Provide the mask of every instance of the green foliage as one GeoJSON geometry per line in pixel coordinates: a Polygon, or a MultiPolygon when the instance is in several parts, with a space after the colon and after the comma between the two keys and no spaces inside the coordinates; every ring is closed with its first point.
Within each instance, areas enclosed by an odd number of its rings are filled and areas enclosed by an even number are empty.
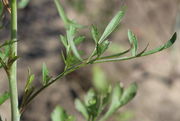
{"type": "MultiPolygon", "coordinates": [[[[22,102],[18,110],[18,106],[17,79],[17,67],[15,62],[19,58],[17,55],[17,10],[16,12],[17,7],[16,0],[11,0],[10,4],[12,8],[11,17],[11,41],[6,41],[0,45],[0,68],[4,68],[9,80],[10,89],[10,93],[4,93],[0,98],[0,105],[6,101],[10,95],[11,102],[13,121],[19,121],[19,111],[21,115],[34,98],[41,92],[55,82],[60,79],[72,72],[80,68],[90,64],[101,63],[106,62],[121,61],[128,60],[140,57],[145,56],[159,52],[172,46],[176,40],[177,34],[175,33],[169,41],[157,48],[151,50],[147,50],[148,44],[140,53],[138,50],[138,40],[135,34],[129,29],[128,34],[129,42],[131,46],[127,49],[105,56],[104,55],[110,47],[110,36],[117,28],[120,24],[125,14],[125,10],[124,9],[117,12],[117,13],[112,19],[104,30],[101,36],[97,26],[92,26],[90,32],[92,38],[90,39],[94,40],[94,49],[91,54],[84,57],[84,52],[79,51],[78,45],[82,43],[86,40],[86,36],[78,34],[79,30],[86,28],[85,26],[79,24],[75,21],[69,18],[65,12],[59,0],[54,0],[58,12],[65,26],[66,35],[60,35],[60,42],[64,45],[65,51],[61,52],[63,60],[65,64],[64,71],[55,77],[51,77],[47,68],[45,64],[43,64],[42,69],[42,84],[40,88],[36,88],[33,86],[33,82],[35,79],[35,75],[31,73],[29,68],[28,72],[28,76],[27,78],[22,102]],[[124,55],[131,51],[131,55],[127,56],[124,55]]],[[[136,83],[132,83],[129,87],[125,88],[122,85],[116,84],[113,89],[109,84],[107,80],[104,72],[98,67],[93,67],[93,84],[96,89],[90,89],[86,95],[83,100],[76,99],[75,104],[77,110],[83,115],[86,120],[91,121],[105,121],[116,112],[118,111],[118,109],[130,102],[135,96],[137,91],[137,87],[136,83]]],[[[56,107],[51,116],[52,121],[75,121],[75,117],[72,116],[66,113],[66,111],[60,107],[56,107]]],[[[30,0],[21,0],[18,4],[18,8],[25,8],[28,4],[30,0]]],[[[0,21],[2,21],[5,7],[0,0],[0,21]]]]}
{"type": "Polygon", "coordinates": [[[121,98],[120,99],[120,106],[122,106],[126,104],[135,97],[137,90],[137,84],[136,83],[132,83],[127,89],[125,89],[123,93],[121,98]]]}
{"type": "MultiPolygon", "coordinates": [[[[91,89],[89,90],[82,101],[80,99],[76,99],[75,101],[75,105],[76,109],[80,112],[87,121],[104,121],[108,120],[108,118],[112,116],[124,105],[131,101],[134,97],[137,91],[137,85],[134,83],[132,83],[129,87],[125,89],[120,85],[117,84],[110,92],[110,90],[105,93],[97,92],[95,90],[91,89]]],[[[52,117],[53,121],[67,121],[67,117],[72,117],[68,115],[67,114],[62,108],[59,107],[55,109],[56,110],[52,113],[52,117]]],[[[75,119],[74,117],[73,120],[75,119]]]]}
{"type": "Polygon", "coordinates": [[[138,43],[137,39],[133,32],[129,30],[128,33],[128,35],[129,41],[132,46],[131,50],[132,52],[132,56],[136,56],[137,55],[138,43]]]}
{"type": "MultiPolygon", "coordinates": [[[[83,100],[77,99],[75,101],[75,106],[78,112],[79,111],[87,121],[104,121],[108,120],[111,116],[115,115],[118,110],[123,106],[131,101],[135,96],[137,92],[137,84],[135,83],[130,84],[129,87],[125,88],[120,84],[116,84],[113,89],[108,83],[106,75],[102,69],[98,66],[94,66],[92,71],[93,75],[93,82],[95,89],[90,89],[84,97],[84,99],[83,100]]],[[[67,121],[64,119],[59,120],[52,120],[55,121],[67,121]]],[[[128,119],[128,115],[124,116],[124,120],[127,119],[128,119]]],[[[67,117],[66,114],[64,114],[60,117],[67,117]]]]}
{"type": "Polygon", "coordinates": [[[15,61],[19,58],[18,56],[14,56],[14,54],[10,54],[11,50],[11,45],[16,42],[18,41],[5,41],[4,43],[0,45],[0,68],[4,68],[7,72],[7,70],[14,62],[15,61]]]}
{"type": "MultiPolygon", "coordinates": [[[[95,45],[94,49],[90,55],[85,55],[88,57],[84,57],[83,52],[79,52],[78,45],[87,39],[86,37],[78,34],[78,30],[84,29],[84,26],[79,24],[76,21],[69,19],[59,0],[54,0],[56,6],[59,14],[65,26],[66,31],[65,35],[60,35],[60,41],[66,50],[61,52],[62,58],[65,64],[64,71],[55,77],[54,78],[50,77],[48,71],[47,67],[43,63],[42,72],[42,81],[43,83],[41,88],[35,90],[32,88],[27,92],[25,91],[24,97],[25,100],[23,105],[21,105],[20,109],[24,110],[31,101],[41,92],[55,82],[70,73],[76,70],[89,64],[108,62],[117,61],[122,61],[144,56],[152,54],[163,50],[170,47],[175,42],[176,38],[176,32],[173,36],[167,43],[155,49],[147,51],[147,46],[140,52],[138,52],[138,41],[135,34],[129,29],[128,34],[129,41],[131,46],[127,49],[117,53],[105,56],[104,55],[107,51],[110,46],[109,37],[112,33],[118,26],[122,20],[125,14],[125,10],[121,10],[114,16],[105,29],[101,36],[96,26],[92,26],[90,32],[95,45]],[[131,56],[123,56],[126,54],[131,51],[131,56]]],[[[112,103],[107,114],[106,115],[107,117],[111,114],[115,112],[118,108],[124,105],[130,101],[134,96],[137,88],[135,84],[133,84],[127,89],[122,92],[118,92],[117,90],[123,90],[123,87],[119,86],[114,88],[112,92],[110,91],[110,87],[108,87],[108,83],[105,79],[105,74],[96,66],[93,71],[94,71],[93,79],[93,83],[96,89],[92,91],[92,90],[87,94],[95,94],[91,97],[92,99],[90,102],[95,104],[89,105],[88,106],[87,101],[83,101],[77,100],[76,103],[76,107],[84,116],[87,120],[92,120],[98,117],[103,110],[102,106],[105,106],[108,102],[110,100],[109,95],[113,95],[120,96],[116,99],[120,102],[112,103]],[[103,95],[104,96],[99,96],[97,92],[103,95]],[[122,96],[119,95],[122,94],[122,96]]],[[[32,78],[34,76],[29,76],[32,78]]],[[[32,81],[27,81],[30,82],[32,81]]]]}
{"type": "Polygon", "coordinates": [[[9,92],[6,92],[1,95],[0,96],[0,105],[2,105],[8,98],[9,100],[10,95],[9,92]]]}
{"type": "MultiPolygon", "coordinates": [[[[94,63],[101,63],[106,62],[121,61],[133,59],[135,58],[149,55],[159,52],[172,46],[176,40],[177,36],[176,32],[169,41],[163,45],[159,47],[152,50],[146,51],[148,46],[142,51],[138,53],[135,55],[134,55],[137,49],[136,48],[137,46],[134,42],[134,49],[132,49],[133,55],[126,57],[127,56],[123,57],[119,57],[118,58],[119,54],[116,54],[112,56],[113,55],[103,57],[98,59],[99,60],[94,61],[94,63]]],[[[123,52],[121,53],[124,53],[119,55],[124,55],[127,51],[128,53],[128,49],[126,52],[126,50],[123,52]]]]}
{"type": "Polygon", "coordinates": [[[20,112],[23,112],[25,110],[21,107],[25,107],[23,106],[27,105],[28,101],[30,97],[34,91],[35,87],[33,86],[33,82],[35,78],[35,75],[33,74],[31,74],[31,70],[29,68],[28,71],[28,76],[26,81],[26,85],[25,86],[23,99],[21,104],[20,105],[20,112]]]}
{"type": "Polygon", "coordinates": [[[52,121],[75,121],[75,117],[72,116],[67,114],[64,110],[64,109],[59,106],[57,106],[51,115],[51,117],[52,121]]]}
{"type": "Polygon", "coordinates": [[[28,77],[26,83],[25,90],[26,92],[32,88],[32,84],[35,77],[35,75],[33,74],[31,74],[30,68],[28,71],[28,77]]]}
{"type": "Polygon", "coordinates": [[[103,41],[102,43],[98,44],[97,45],[97,54],[99,58],[108,48],[110,44],[111,43],[107,40],[103,41]]]}
{"type": "Polygon", "coordinates": [[[42,70],[42,81],[43,85],[47,85],[49,81],[51,78],[49,75],[49,72],[47,68],[45,63],[43,63],[42,70]]]}
{"type": "MultiPolygon", "coordinates": [[[[89,57],[88,59],[83,59],[76,46],[77,46],[75,37],[78,38],[82,37],[81,36],[76,34],[79,29],[81,29],[80,25],[73,21],[69,19],[65,13],[63,8],[58,0],[54,0],[57,7],[59,14],[61,17],[66,27],[67,32],[65,37],[61,35],[61,41],[65,47],[66,49],[66,55],[62,54],[66,65],[66,69],[71,68],[72,65],[79,65],[77,64],[81,63],[84,65],[89,64],[106,62],[119,61],[127,60],[152,54],[163,50],[169,47],[175,42],[176,38],[176,32],[173,36],[165,45],[161,46],[160,47],[153,50],[147,51],[147,46],[143,51],[139,52],[138,51],[138,41],[134,33],[130,30],[128,32],[128,36],[131,47],[128,49],[121,52],[117,53],[107,56],[102,56],[107,50],[109,47],[110,43],[107,39],[120,23],[122,19],[125,14],[125,10],[122,10],[117,13],[109,23],[105,29],[102,35],[101,36],[96,26],[92,26],[91,28],[91,32],[92,38],[93,39],[95,43],[95,47],[92,53],[89,57]],[[119,57],[129,52],[131,49],[131,56],[126,57],[119,57]]],[[[85,38],[84,36],[83,41],[85,38]]]]}
{"type": "Polygon", "coordinates": [[[89,117],[88,112],[84,103],[81,102],[81,100],[77,99],[76,98],[75,103],[76,109],[84,116],[87,121],[89,117]]]}
{"type": "Polygon", "coordinates": [[[93,25],[91,28],[91,34],[93,38],[93,39],[95,42],[97,44],[100,38],[99,39],[100,36],[99,31],[98,31],[96,26],[93,25]]]}
{"type": "Polygon", "coordinates": [[[72,48],[72,51],[76,58],[78,58],[81,62],[83,60],[80,55],[75,45],[74,38],[76,31],[76,27],[72,25],[70,25],[70,29],[68,30],[67,31],[67,35],[68,45],[69,43],[71,50],[72,48]]]}
{"type": "Polygon", "coordinates": [[[125,13],[124,9],[123,11],[119,11],[115,16],[109,23],[104,31],[104,32],[100,39],[99,38],[99,43],[101,43],[115,30],[122,20],[123,16],[124,18],[125,13]]]}

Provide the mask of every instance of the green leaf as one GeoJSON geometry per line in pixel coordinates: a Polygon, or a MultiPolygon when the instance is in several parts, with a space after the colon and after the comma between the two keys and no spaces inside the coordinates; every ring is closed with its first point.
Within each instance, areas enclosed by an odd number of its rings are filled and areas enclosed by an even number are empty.
{"type": "Polygon", "coordinates": [[[75,121],[75,117],[68,115],[64,109],[59,106],[57,106],[52,113],[51,116],[52,121],[75,121]]]}
{"type": "Polygon", "coordinates": [[[66,66],[69,66],[67,67],[75,65],[78,63],[79,63],[79,59],[72,54],[73,53],[68,53],[68,55],[66,57],[66,66]]]}
{"type": "Polygon", "coordinates": [[[0,56],[4,61],[8,56],[9,58],[10,50],[10,45],[18,41],[7,41],[1,45],[0,44],[0,49],[1,47],[3,51],[0,52],[0,56]]]}
{"type": "Polygon", "coordinates": [[[30,0],[22,0],[18,1],[18,8],[23,9],[29,4],[30,0]]]}
{"type": "Polygon", "coordinates": [[[109,85],[106,75],[103,71],[99,66],[95,65],[95,67],[94,65],[92,70],[93,74],[93,84],[96,89],[101,93],[106,93],[108,91],[109,85]]]}
{"type": "Polygon", "coordinates": [[[120,101],[119,101],[122,95],[123,91],[123,89],[121,85],[117,84],[117,86],[116,84],[112,91],[111,102],[111,103],[108,110],[107,111],[103,116],[100,121],[104,121],[108,119],[109,117],[113,115],[113,113],[114,113],[119,109],[120,105],[120,101]]]}
{"type": "Polygon", "coordinates": [[[111,43],[107,40],[105,41],[104,41],[101,43],[97,45],[97,55],[100,56],[107,50],[110,44],[111,43]]]}
{"type": "Polygon", "coordinates": [[[65,46],[66,49],[68,47],[67,38],[62,35],[60,35],[60,39],[61,43],[65,46]]]}
{"type": "Polygon", "coordinates": [[[125,14],[125,11],[119,11],[115,16],[110,22],[107,26],[99,41],[99,43],[101,43],[115,30],[120,23],[122,19],[125,14]]]}
{"type": "Polygon", "coordinates": [[[92,89],[90,89],[84,99],[85,105],[88,107],[96,104],[96,94],[94,90],[92,89]]]}
{"type": "Polygon", "coordinates": [[[147,47],[141,52],[135,56],[123,57],[117,58],[103,59],[100,60],[100,59],[93,62],[94,63],[101,63],[106,62],[121,61],[133,59],[139,57],[150,55],[161,51],[170,47],[174,44],[177,38],[177,33],[175,33],[169,41],[163,45],[155,49],[145,52],[147,48],[147,47]]]}
{"type": "Polygon", "coordinates": [[[121,97],[122,96],[123,90],[122,86],[119,84],[117,84],[114,88],[112,92],[111,103],[111,104],[108,110],[108,115],[110,115],[114,113],[116,110],[117,112],[118,107],[119,109],[120,103],[119,101],[121,97]]]}
{"type": "Polygon", "coordinates": [[[93,40],[96,42],[94,43],[98,43],[99,37],[99,32],[96,26],[92,26],[91,29],[91,34],[93,38],[93,40]]]}
{"type": "Polygon", "coordinates": [[[132,53],[132,56],[135,56],[137,54],[138,42],[136,37],[132,31],[128,30],[128,36],[130,43],[132,46],[132,51],[131,49],[132,53]]]}
{"type": "Polygon", "coordinates": [[[43,63],[42,70],[42,75],[43,85],[47,85],[50,79],[49,72],[45,63],[43,63]]]}
{"type": "Polygon", "coordinates": [[[75,45],[74,40],[74,36],[76,29],[72,26],[70,26],[70,28],[67,32],[68,45],[69,43],[70,45],[70,46],[74,55],[81,61],[83,61],[83,60],[80,55],[75,45]]]}
{"type": "Polygon", "coordinates": [[[81,43],[85,40],[85,36],[80,36],[75,39],[74,40],[75,45],[77,45],[81,43]]]}
{"type": "Polygon", "coordinates": [[[85,105],[78,99],[76,99],[75,102],[75,106],[78,111],[86,118],[84,119],[88,119],[89,117],[88,112],[85,105]]]}
{"type": "Polygon", "coordinates": [[[5,49],[4,54],[4,59],[10,56],[10,46],[5,46],[4,49],[5,49]]]}
{"type": "Polygon", "coordinates": [[[2,105],[8,98],[9,100],[10,94],[9,92],[8,92],[6,92],[0,96],[0,105],[2,105]]]}
{"type": "Polygon", "coordinates": [[[98,97],[96,92],[92,89],[90,89],[85,97],[84,102],[87,108],[87,109],[89,116],[89,117],[94,118],[98,115],[99,111],[99,107],[100,99],[98,97]]]}
{"type": "Polygon", "coordinates": [[[126,104],[134,98],[137,92],[137,90],[138,88],[136,83],[131,83],[133,84],[129,84],[131,85],[126,89],[125,90],[123,93],[121,98],[120,101],[121,106],[122,106],[126,104]]]}
{"type": "Polygon", "coordinates": [[[141,56],[145,56],[153,54],[159,52],[172,46],[175,42],[177,38],[177,33],[174,33],[174,34],[170,40],[163,45],[159,47],[149,51],[145,52],[142,54],[141,55],[141,56]]]}
{"type": "Polygon", "coordinates": [[[20,108],[18,109],[22,109],[28,104],[30,97],[31,99],[31,96],[33,93],[35,89],[36,88],[30,85],[28,86],[30,87],[26,87],[28,88],[23,91],[25,91],[23,96],[22,101],[20,105],[20,108]]]}
{"type": "Polygon", "coordinates": [[[30,69],[28,69],[28,78],[26,82],[25,91],[26,92],[30,89],[33,81],[35,77],[35,75],[33,73],[32,75],[30,69]]]}

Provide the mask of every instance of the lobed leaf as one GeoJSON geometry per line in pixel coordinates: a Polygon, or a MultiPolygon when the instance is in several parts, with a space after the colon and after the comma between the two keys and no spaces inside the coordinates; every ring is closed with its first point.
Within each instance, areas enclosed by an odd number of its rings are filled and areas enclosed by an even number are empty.
{"type": "Polygon", "coordinates": [[[137,92],[137,88],[138,88],[136,83],[134,83],[130,84],[130,86],[126,89],[125,89],[120,100],[121,107],[122,106],[126,104],[134,98],[137,92]]]}
{"type": "Polygon", "coordinates": [[[78,111],[86,118],[84,119],[88,119],[89,117],[88,112],[85,105],[78,99],[76,99],[75,102],[75,106],[78,111]]]}
{"type": "Polygon", "coordinates": [[[75,45],[74,40],[75,29],[76,30],[73,26],[70,26],[70,28],[67,32],[68,45],[69,43],[70,45],[70,46],[74,55],[81,61],[83,60],[80,55],[75,45]]]}
{"type": "Polygon", "coordinates": [[[59,106],[57,106],[52,113],[51,116],[52,121],[75,121],[75,117],[73,116],[68,115],[64,109],[59,106]]]}
{"type": "Polygon", "coordinates": [[[115,30],[120,23],[122,19],[125,14],[125,11],[119,11],[115,16],[110,22],[107,26],[104,32],[99,40],[99,43],[101,43],[115,30]]]}
{"type": "Polygon", "coordinates": [[[25,91],[26,92],[30,89],[33,81],[35,77],[35,75],[33,73],[32,75],[30,69],[28,69],[28,78],[26,82],[25,91]]]}
{"type": "Polygon", "coordinates": [[[47,85],[50,79],[49,74],[49,72],[45,63],[43,63],[42,70],[42,77],[43,85],[47,85]]]}
{"type": "Polygon", "coordinates": [[[112,92],[111,103],[111,105],[110,106],[106,115],[108,114],[109,115],[110,115],[116,111],[117,111],[118,107],[119,109],[120,103],[119,101],[122,95],[123,91],[123,90],[122,86],[118,84],[118,85],[115,86],[112,92]]]}
{"type": "Polygon", "coordinates": [[[60,40],[61,42],[64,46],[66,49],[68,47],[67,38],[62,35],[60,35],[60,40]]]}
{"type": "Polygon", "coordinates": [[[132,31],[130,30],[128,30],[128,35],[129,41],[132,46],[131,52],[132,50],[132,56],[135,56],[137,53],[138,46],[138,42],[136,37],[132,31]]]}
{"type": "Polygon", "coordinates": [[[110,44],[111,43],[107,40],[105,41],[101,42],[103,43],[97,44],[97,55],[100,56],[107,50],[110,44]]]}
{"type": "Polygon", "coordinates": [[[93,40],[96,42],[94,43],[98,43],[99,37],[99,32],[96,26],[92,26],[91,29],[91,34],[93,38],[93,40]]]}
{"type": "Polygon", "coordinates": [[[95,104],[96,102],[94,100],[96,96],[96,94],[94,90],[92,89],[90,89],[84,99],[85,104],[87,107],[95,104]]]}

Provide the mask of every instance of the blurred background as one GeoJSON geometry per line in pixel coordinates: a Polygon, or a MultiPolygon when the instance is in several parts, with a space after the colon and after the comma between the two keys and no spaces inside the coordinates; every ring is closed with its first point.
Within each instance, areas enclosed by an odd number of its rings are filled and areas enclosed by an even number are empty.
{"type": "MultiPolygon", "coordinates": [[[[98,64],[106,74],[109,81],[113,84],[121,82],[126,86],[130,83],[135,81],[138,83],[139,87],[138,93],[134,100],[118,112],[112,119],[112,121],[180,121],[180,53],[180,44],[179,39],[172,48],[150,56],[122,62],[98,64]]],[[[61,0],[62,3],[69,17],[84,25],[90,25],[95,24],[102,31],[113,16],[123,5],[127,6],[127,12],[119,28],[109,39],[114,43],[109,51],[112,52],[120,51],[128,46],[127,30],[130,29],[134,31],[138,38],[141,51],[149,42],[151,48],[155,48],[169,40],[174,31],[180,32],[180,0],[108,0],[61,0]]],[[[37,81],[41,79],[41,71],[42,63],[45,62],[52,75],[56,75],[62,72],[64,65],[60,55],[63,48],[59,41],[59,35],[65,33],[65,29],[54,4],[53,0],[31,0],[27,7],[19,10],[18,20],[19,22],[19,44],[18,51],[20,58],[18,61],[18,82],[20,99],[22,95],[28,73],[28,66],[36,76],[35,80],[35,84],[37,87],[41,84],[37,81]]],[[[57,82],[47,89],[33,101],[22,117],[22,121],[50,121],[50,114],[56,105],[59,105],[63,107],[71,114],[77,116],[77,121],[83,121],[83,119],[79,113],[74,109],[74,99],[77,97],[82,97],[92,85],[92,66],[88,66],[74,72],[57,82]]],[[[93,42],[90,35],[88,34],[89,28],[82,30],[82,34],[86,35],[87,39],[80,48],[84,49],[87,53],[93,49],[93,42]]],[[[8,14],[7,13],[4,29],[0,30],[0,34],[1,42],[9,39],[9,28],[10,26],[8,14]]],[[[0,112],[1,116],[9,120],[9,116],[10,108],[8,101],[0,107],[0,112]]],[[[0,69],[0,91],[8,90],[7,79],[4,75],[4,71],[0,69]]]]}

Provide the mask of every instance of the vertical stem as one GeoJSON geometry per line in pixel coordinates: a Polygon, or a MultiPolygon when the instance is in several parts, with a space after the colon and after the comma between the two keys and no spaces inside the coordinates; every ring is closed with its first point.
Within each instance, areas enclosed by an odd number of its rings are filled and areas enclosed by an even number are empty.
{"type": "MultiPolygon", "coordinates": [[[[17,82],[17,63],[16,61],[9,67],[8,71],[9,87],[10,93],[11,109],[11,121],[19,121],[20,119],[19,111],[18,106],[18,99],[17,82]]],[[[11,0],[10,4],[11,8],[11,41],[17,41],[17,0],[11,0]]],[[[13,43],[10,48],[10,54],[9,58],[11,58],[15,56],[17,56],[17,42],[13,42],[13,43]]]]}

